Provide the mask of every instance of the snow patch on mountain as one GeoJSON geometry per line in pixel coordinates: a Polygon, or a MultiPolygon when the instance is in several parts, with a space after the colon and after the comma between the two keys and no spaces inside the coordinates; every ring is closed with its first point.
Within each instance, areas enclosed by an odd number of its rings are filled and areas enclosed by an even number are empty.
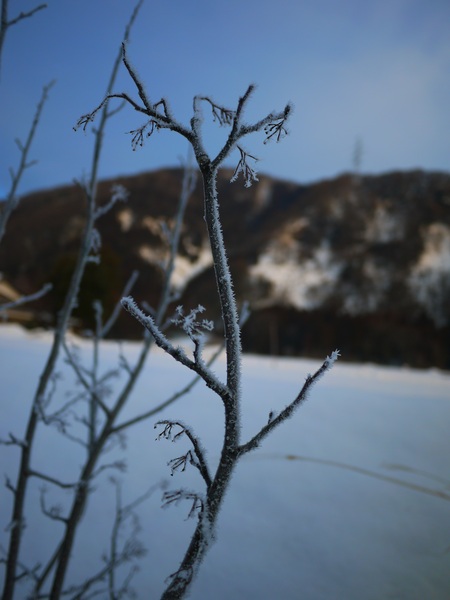
{"type": "Polygon", "coordinates": [[[340,294],[342,301],[342,312],[353,316],[372,313],[375,312],[382,307],[386,300],[386,296],[392,284],[392,274],[387,265],[378,263],[371,256],[366,256],[363,263],[361,271],[362,277],[359,286],[352,286],[348,289],[341,289],[340,294]]]}
{"type": "Polygon", "coordinates": [[[139,257],[146,262],[152,265],[162,266],[164,259],[164,252],[161,248],[153,247],[148,244],[144,244],[139,247],[138,252],[139,257]]]}
{"type": "MultiPolygon", "coordinates": [[[[183,255],[179,254],[175,257],[173,270],[171,280],[173,288],[180,292],[184,290],[190,280],[199,275],[199,274],[213,265],[213,259],[209,246],[204,245],[200,250],[194,260],[183,255]]],[[[138,254],[142,260],[154,266],[164,269],[169,258],[169,250],[164,247],[154,247],[147,244],[142,244],[138,250],[138,254]]]]}
{"type": "Polygon", "coordinates": [[[204,244],[194,261],[190,260],[184,256],[180,255],[176,255],[172,277],[172,281],[173,285],[178,291],[182,291],[187,285],[189,281],[213,265],[213,260],[210,248],[207,244],[204,244]]]}
{"type": "Polygon", "coordinates": [[[128,232],[131,228],[135,220],[133,211],[128,207],[121,210],[117,213],[117,220],[119,221],[120,227],[122,232],[128,232]]]}
{"type": "MultiPolygon", "coordinates": [[[[319,307],[332,292],[339,277],[342,267],[334,258],[327,243],[323,242],[315,251],[311,258],[304,260],[299,257],[299,244],[290,237],[289,242],[291,246],[288,252],[286,252],[287,240],[280,240],[282,249],[279,242],[272,243],[260,256],[257,263],[250,268],[250,275],[253,280],[271,284],[270,303],[287,305],[302,309],[313,309],[319,307]]],[[[263,299],[261,304],[267,304],[267,299],[263,299]]]]}
{"type": "Polygon", "coordinates": [[[421,304],[427,314],[439,328],[450,322],[450,228],[442,223],[432,223],[423,230],[424,248],[412,270],[409,279],[409,285],[419,304],[421,304]]]}
{"type": "MultiPolygon", "coordinates": [[[[154,235],[164,239],[164,235],[163,230],[162,223],[161,219],[149,216],[145,216],[141,221],[142,226],[149,231],[154,235]]],[[[167,222],[167,226],[170,228],[171,224],[167,222]]]]}
{"type": "Polygon", "coordinates": [[[386,243],[398,240],[404,238],[404,222],[400,219],[384,204],[377,204],[372,218],[368,222],[365,237],[368,242],[386,243]]]}

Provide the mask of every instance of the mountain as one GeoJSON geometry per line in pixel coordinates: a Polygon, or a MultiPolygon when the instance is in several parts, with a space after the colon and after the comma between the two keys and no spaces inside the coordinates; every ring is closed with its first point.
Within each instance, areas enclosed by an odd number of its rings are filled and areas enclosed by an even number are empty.
{"type": "MultiPolygon", "coordinates": [[[[217,181],[225,239],[239,304],[248,299],[252,312],[242,334],[245,351],[290,355],[323,356],[338,347],[347,360],[380,362],[386,364],[450,369],[450,174],[419,171],[396,172],[375,176],[346,175],[309,185],[300,185],[263,176],[251,189],[229,181],[233,172],[223,169],[217,181]]],[[[77,312],[79,327],[92,326],[92,301],[100,297],[107,313],[120,296],[124,283],[135,268],[141,273],[132,293],[138,301],[155,305],[161,285],[161,265],[169,253],[164,223],[173,224],[183,175],[180,169],[167,169],[100,182],[99,204],[107,204],[113,184],[122,184],[129,192],[129,202],[119,204],[97,222],[102,241],[100,265],[90,264],[84,279],[77,312]]],[[[30,293],[49,280],[54,283],[54,292],[35,304],[37,322],[58,310],[73,266],[84,222],[85,204],[81,188],[72,186],[37,192],[24,197],[11,218],[0,251],[0,269],[5,280],[22,293],[30,293]]],[[[202,190],[200,179],[188,205],[173,279],[180,296],[178,303],[189,309],[201,303],[220,330],[220,318],[211,259],[203,217],[202,190]]],[[[124,313],[113,336],[133,338],[141,333],[137,325],[124,313]]]]}

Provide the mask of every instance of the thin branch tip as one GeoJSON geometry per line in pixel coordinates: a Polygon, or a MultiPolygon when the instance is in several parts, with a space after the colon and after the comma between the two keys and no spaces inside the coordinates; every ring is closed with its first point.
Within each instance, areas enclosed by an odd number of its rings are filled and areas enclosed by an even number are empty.
{"type": "Polygon", "coordinates": [[[137,304],[132,296],[126,296],[128,297],[123,297],[120,302],[123,308],[130,312],[133,308],[137,308],[137,304]]]}
{"type": "Polygon", "coordinates": [[[329,355],[331,356],[327,356],[326,361],[329,365],[330,366],[336,362],[341,356],[340,350],[336,349],[329,355]]]}

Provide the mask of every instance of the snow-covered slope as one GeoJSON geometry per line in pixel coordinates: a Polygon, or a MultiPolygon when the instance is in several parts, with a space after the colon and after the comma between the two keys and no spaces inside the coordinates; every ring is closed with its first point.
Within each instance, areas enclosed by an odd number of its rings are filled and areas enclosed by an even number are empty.
{"type": "MultiPolygon", "coordinates": [[[[251,597],[260,600],[378,600],[382,599],[427,600],[449,600],[450,588],[450,376],[437,371],[418,371],[338,363],[315,387],[307,404],[263,445],[239,464],[221,514],[218,534],[193,587],[192,598],[199,600],[246,600],[251,597]]],[[[158,598],[164,587],[164,579],[177,568],[195,523],[187,519],[189,504],[160,510],[160,493],[156,493],[138,509],[142,528],[139,537],[148,550],[133,581],[139,599],[158,598]]],[[[5,439],[10,431],[21,436],[31,396],[49,344],[48,334],[30,336],[11,326],[0,327],[0,359],[2,394],[0,436],[5,439]]],[[[155,441],[154,419],[130,430],[125,453],[116,447],[105,458],[105,463],[126,456],[128,472],[114,475],[123,481],[123,500],[128,503],[163,478],[173,488],[200,489],[201,481],[189,470],[171,477],[166,462],[186,451],[184,442],[155,441]]],[[[317,365],[315,361],[244,357],[244,390],[242,438],[246,439],[266,421],[270,411],[282,408],[297,392],[304,379],[317,365]]],[[[108,539],[114,516],[114,490],[105,471],[81,525],[71,569],[71,580],[80,582],[101,564],[101,553],[108,549],[108,539]]],[[[191,425],[202,439],[212,466],[217,463],[223,413],[219,401],[206,389],[199,387],[159,416],[180,419],[191,425]]],[[[154,352],[125,412],[130,417],[158,403],[188,380],[190,375],[160,352],[154,352]]],[[[35,467],[71,480],[85,452],[76,444],[69,444],[52,429],[43,431],[37,442],[35,467]]],[[[42,521],[36,487],[27,500],[28,523],[23,557],[32,565],[45,559],[60,526],[42,521]]],[[[3,488],[1,495],[1,547],[6,547],[10,492],[3,488]]],[[[18,460],[15,448],[0,446],[2,471],[12,476],[18,460]]],[[[117,346],[110,342],[101,348],[104,369],[116,365],[117,346]]],[[[67,366],[61,365],[61,379],[54,403],[64,401],[63,389],[72,385],[67,366]]],[[[131,361],[137,354],[137,344],[126,344],[124,351],[131,361]]],[[[89,343],[78,341],[82,357],[89,361],[89,343]]],[[[57,497],[64,509],[68,501],[67,493],[57,497]]],[[[224,370],[223,360],[215,364],[218,374],[224,370]]],[[[47,497],[49,504],[56,499],[49,490],[47,497]]]]}

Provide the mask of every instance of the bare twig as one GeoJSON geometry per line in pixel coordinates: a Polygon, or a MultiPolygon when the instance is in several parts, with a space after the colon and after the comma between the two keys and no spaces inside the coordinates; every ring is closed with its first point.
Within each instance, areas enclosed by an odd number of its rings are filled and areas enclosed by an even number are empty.
{"type": "Polygon", "coordinates": [[[62,516],[62,507],[59,505],[52,505],[49,509],[47,506],[45,501],[45,497],[47,490],[45,486],[43,486],[40,491],[40,505],[42,513],[50,519],[52,520],[61,522],[66,524],[68,519],[62,516]]]}
{"type": "MultiPolygon", "coordinates": [[[[193,388],[197,384],[203,379],[198,374],[183,388],[178,391],[171,396],[169,398],[152,409],[118,425],[113,428],[113,432],[117,433],[138,423],[148,419],[157,414],[175,402],[180,398],[188,394],[193,388]]],[[[224,345],[222,344],[214,353],[208,362],[208,366],[212,365],[214,362],[223,351],[224,345]]]]}
{"type": "MultiPolygon", "coordinates": [[[[90,481],[97,470],[96,466],[107,445],[120,431],[115,428],[115,423],[123,408],[144,366],[146,358],[153,342],[149,335],[144,341],[138,360],[134,366],[130,366],[128,362],[122,356],[122,363],[128,375],[126,381],[114,402],[108,403],[108,412],[104,411],[104,420],[100,422],[95,408],[99,402],[90,402],[91,411],[86,421],[90,433],[88,445],[88,454],[80,476],[81,480],[90,481]]],[[[55,573],[50,597],[56,600],[63,591],[63,584],[73,546],[75,532],[87,502],[89,491],[86,487],[78,490],[69,513],[66,529],[61,542],[59,554],[55,563],[55,573]]],[[[179,233],[188,198],[191,194],[193,175],[186,175],[180,197],[175,226],[172,235],[169,258],[166,268],[166,277],[159,305],[154,314],[156,327],[163,321],[172,296],[170,275],[173,269],[173,264],[178,248],[179,233]]],[[[93,366],[90,377],[98,383],[98,360],[99,342],[107,329],[107,325],[102,326],[101,314],[97,306],[97,324],[94,339],[94,355],[93,366]]],[[[103,110],[106,110],[106,103],[103,103],[103,110]]]]}
{"type": "Polygon", "coordinates": [[[34,164],[30,162],[28,157],[30,150],[42,113],[44,106],[47,101],[49,92],[55,81],[53,81],[43,87],[42,95],[38,103],[34,117],[28,135],[24,144],[16,140],[20,153],[20,159],[18,167],[16,171],[11,170],[11,177],[12,179],[11,186],[5,198],[5,203],[0,214],[0,242],[4,235],[7,223],[12,212],[17,206],[18,202],[17,191],[25,170],[34,164]]]}
{"type": "Polygon", "coordinates": [[[113,478],[112,481],[116,488],[116,512],[115,519],[111,534],[110,547],[110,554],[107,561],[111,566],[108,575],[108,588],[110,600],[115,600],[121,597],[129,588],[131,579],[135,571],[133,568],[129,573],[120,589],[118,594],[116,590],[116,566],[120,564],[145,555],[145,550],[138,540],[137,536],[140,530],[139,521],[135,513],[135,509],[149,498],[157,489],[161,489],[162,484],[153,485],[143,494],[127,505],[123,506],[122,499],[122,491],[120,483],[113,478]],[[131,519],[132,524],[132,528],[128,537],[122,545],[122,550],[119,549],[119,542],[125,523],[131,519]]]}
{"type": "Polygon", "coordinates": [[[78,482],[74,483],[65,483],[60,480],[53,477],[37,471],[30,469],[28,473],[29,476],[35,477],[52,484],[63,489],[71,489],[75,488],[78,484],[78,482]]]}
{"type": "MultiPolygon", "coordinates": [[[[11,521],[21,523],[24,517],[25,503],[33,445],[39,420],[39,410],[59,357],[71,315],[75,306],[81,280],[91,252],[98,208],[96,204],[97,182],[99,163],[105,128],[109,115],[106,102],[104,103],[99,125],[94,132],[95,140],[89,181],[83,186],[87,207],[87,217],[77,261],[63,306],[59,314],[52,345],[35,393],[26,428],[25,438],[26,446],[22,448],[11,521]]],[[[6,572],[4,583],[3,600],[12,600],[14,595],[17,567],[22,539],[22,528],[14,528],[10,535],[6,572]]],[[[62,589],[66,566],[69,555],[65,553],[63,545],[58,555],[59,562],[55,574],[56,585],[55,598],[59,598],[62,589]],[[60,570],[61,559],[64,568],[60,570]]],[[[115,81],[121,60],[121,51],[114,64],[106,93],[109,94],[115,81]]],[[[75,500],[88,496],[87,486],[78,486],[75,500]]],[[[22,169],[25,168],[28,148],[32,138],[31,133],[22,153],[22,169]]],[[[41,105],[45,101],[49,85],[44,90],[41,105]]],[[[76,441],[81,442],[66,431],[66,436],[76,441]]],[[[10,194],[11,198],[15,197],[15,185],[10,194]]],[[[130,23],[134,20],[137,8],[133,13],[130,23]]],[[[82,481],[88,481],[90,472],[87,477],[82,477],[82,481]]],[[[68,520],[66,524],[67,529],[73,521],[68,520]]],[[[42,107],[37,108],[39,116],[42,107]]],[[[73,540],[74,531],[70,534],[73,540]]]]}
{"type": "Polygon", "coordinates": [[[43,3],[30,10],[26,12],[20,12],[19,15],[11,19],[8,18],[8,10],[9,0],[2,0],[0,20],[0,67],[1,69],[2,56],[4,43],[7,31],[11,27],[15,25],[20,22],[20,21],[33,16],[34,14],[43,9],[47,8],[47,4],[43,3]]]}
{"type": "Polygon", "coordinates": [[[163,494],[163,508],[165,508],[172,504],[176,505],[183,500],[188,500],[192,502],[190,510],[187,518],[191,518],[198,514],[202,514],[204,510],[205,500],[203,496],[194,491],[189,491],[181,488],[180,490],[168,491],[163,494]]]}
{"type": "Polygon", "coordinates": [[[0,305],[0,313],[8,310],[16,308],[24,304],[35,301],[41,298],[49,292],[52,288],[52,284],[46,284],[37,292],[24,296],[22,296],[16,300],[0,305]]]}
{"type": "Polygon", "coordinates": [[[215,103],[211,98],[202,96],[198,98],[208,103],[211,107],[213,118],[213,120],[218,122],[220,126],[232,125],[236,113],[233,111],[215,103]]]}
{"type": "Polygon", "coordinates": [[[195,459],[190,450],[185,456],[184,460],[174,459],[179,462],[168,461],[172,469],[172,473],[179,468],[184,471],[187,462],[196,467],[202,476],[206,484],[207,490],[212,482],[206,460],[204,451],[198,439],[189,427],[179,421],[162,420],[157,422],[154,427],[155,429],[160,425],[165,425],[162,431],[158,436],[158,440],[162,437],[168,440],[176,441],[180,436],[185,435],[190,441],[193,447],[195,459]],[[178,427],[180,431],[176,433],[172,431],[174,427],[178,427]]]}

